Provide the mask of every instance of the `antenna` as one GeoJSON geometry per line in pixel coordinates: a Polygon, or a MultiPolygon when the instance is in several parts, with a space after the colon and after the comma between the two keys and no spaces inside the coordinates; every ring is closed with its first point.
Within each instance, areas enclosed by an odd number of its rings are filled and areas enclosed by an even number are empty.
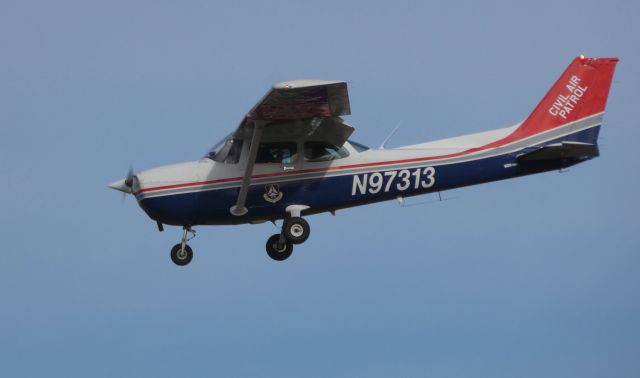
{"type": "Polygon", "coordinates": [[[379,150],[381,150],[385,149],[385,145],[388,141],[396,132],[402,124],[404,122],[400,121],[387,137],[385,139],[382,143],[379,148],[379,150]]]}

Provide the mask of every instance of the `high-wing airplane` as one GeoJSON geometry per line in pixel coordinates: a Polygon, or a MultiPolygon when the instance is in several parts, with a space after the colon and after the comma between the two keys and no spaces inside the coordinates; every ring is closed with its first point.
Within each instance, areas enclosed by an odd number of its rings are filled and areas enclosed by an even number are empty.
{"type": "Polygon", "coordinates": [[[126,178],[108,185],[114,189],[134,195],[139,205],[162,231],[164,225],[182,226],[182,240],[171,249],[170,257],[176,265],[187,265],[192,259],[193,253],[187,242],[195,236],[194,226],[240,224],[282,220],[281,232],[270,237],[266,244],[267,254],[274,260],[285,260],[292,254],[293,245],[305,242],[310,234],[310,227],[304,216],[383,201],[434,192],[565,168],[599,156],[597,141],[617,58],[576,57],[525,121],[511,127],[392,149],[372,149],[349,139],[354,129],[340,117],[351,114],[346,81],[299,80],[276,84],[246,115],[236,130],[213,147],[202,159],[128,174],[126,178]]]}

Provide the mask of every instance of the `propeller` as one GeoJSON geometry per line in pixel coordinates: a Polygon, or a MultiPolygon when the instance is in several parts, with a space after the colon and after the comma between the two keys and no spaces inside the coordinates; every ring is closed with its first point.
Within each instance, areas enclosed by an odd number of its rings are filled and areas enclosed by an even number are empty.
{"type": "Polygon", "coordinates": [[[117,181],[110,184],[109,185],[110,188],[123,192],[123,201],[127,194],[134,194],[134,186],[137,179],[136,175],[134,174],[134,170],[132,165],[130,165],[126,178],[117,181]]]}
{"type": "Polygon", "coordinates": [[[124,181],[124,185],[128,187],[131,194],[133,194],[133,181],[135,177],[133,168],[132,164],[130,164],[129,169],[127,173],[127,175],[124,181]]]}

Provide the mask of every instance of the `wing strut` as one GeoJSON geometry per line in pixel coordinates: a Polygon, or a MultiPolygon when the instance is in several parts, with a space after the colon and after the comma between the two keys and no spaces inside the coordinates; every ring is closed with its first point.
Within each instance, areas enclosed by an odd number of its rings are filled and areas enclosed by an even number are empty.
{"type": "Polygon", "coordinates": [[[230,213],[235,216],[240,216],[245,215],[248,211],[245,205],[247,195],[250,184],[254,166],[263,130],[266,123],[265,121],[254,120],[254,127],[247,164],[245,170],[243,180],[240,189],[236,204],[230,208],[230,213]]]}

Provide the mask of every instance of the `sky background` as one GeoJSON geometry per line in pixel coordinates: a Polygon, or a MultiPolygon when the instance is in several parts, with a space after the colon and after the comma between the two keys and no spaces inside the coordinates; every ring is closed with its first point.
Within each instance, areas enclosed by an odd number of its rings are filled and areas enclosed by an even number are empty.
{"type": "MultiPolygon", "coordinates": [[[[0,1],[0,230],[4,247],[0,253],[0,376],[7,377],[211,377],[638,377],[640,373],[640,261],[638,145],[638,90],[640,86],[640,4],[633,1],[424,2],[268,1],[0,1]],[[263,248],[267,237],[277,231],[271,224],[197,228],[194,259],[188,267],[176,267],[169,259],[169,249],[180,239],[181,229],[168,226],[162,234],[131,198],[125,199],[105,185],[125,176],[130,163],[138,170],[200,158],[209,147],[235,128],[247,110],[276,82],[304,78],[348,80],[355,140],[377,147],[398,122],[403,123],[388,147],[510,126],[525,118],[575,55],[620,57],[600,138],[601,157],[560,174],[554,172],[442,193],[446,201],[402,208],[395,201],[310,217],[312,237],[284,263],[270,261],[263,248]]],[[[409,199],[410,204],[438,199],[434,195],[409,199]]]]}

